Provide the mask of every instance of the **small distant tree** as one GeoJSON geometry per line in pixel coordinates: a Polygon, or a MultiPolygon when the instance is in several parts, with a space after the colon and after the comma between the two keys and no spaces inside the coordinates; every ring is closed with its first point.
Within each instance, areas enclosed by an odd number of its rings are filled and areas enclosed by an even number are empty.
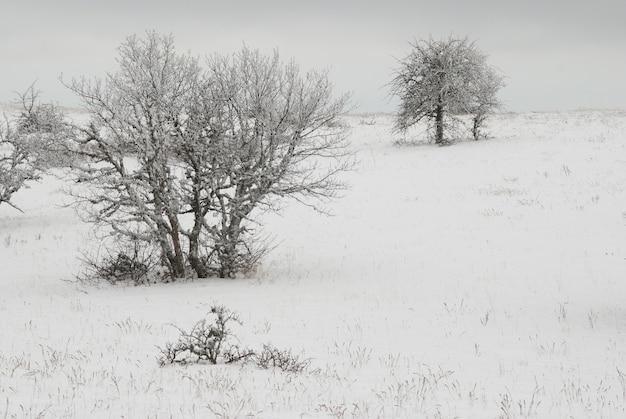
{"type": "Polygon", "coordinates": [[[495,112],[504,108],[497,96],[500,89],[505,86],[503,76],[498,73],[495,68],[488,65],[483,58],[482,64],[475,67],[479,74],[470,78],[469,85],[469,104],[461,111],[472,116],[472,121],[471,131],[473,140],[479,140],[483,135],[481,130],[487,118],[495,112]]]}
{"type": "Polygon", "coordinates": [[[16,103],[20,109],[15,121],[15,128],[21,137],[28,137],[33,153],[36,158],[41,169],[47,169],[55,167],[64,167],[72,165],[75,156],[71,149],[72,130],[65,113],[60,107],[53,103],[42,103],[39,98],[42,92],[33,83],[24,93],[17,93],[18,97],[16,103]]]}
{"type": "Polygon", "coordinates": [[[391,94],[400,97],[400,106],[395,125],[396,129],[403,132],[422,120],[426,120],[431,126],[435,143],[441,145],[449,143],[451,139],[447,135],[448,128],[455,126],[460,122],[460,115],[472,114],[472,134],[474,139],[479,139],[480,129],[488,115],[500,106],[496,96],[499,89],[504,85],[502,77],[486,63],[486,55],[479,50],[474,43],[465,38],[461,39],[451,38],[447,40],[416,41],[411,43],[412,51],[401,61],[391,84],[391,94]]]}

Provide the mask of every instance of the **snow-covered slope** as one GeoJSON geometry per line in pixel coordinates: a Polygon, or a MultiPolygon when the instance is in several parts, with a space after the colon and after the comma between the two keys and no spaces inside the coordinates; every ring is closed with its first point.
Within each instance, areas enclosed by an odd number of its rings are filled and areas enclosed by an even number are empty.
{"type": "Polygon", "coordinates": [[[442,148],[431,145],[396,146],[397,135],[391,133],[391,115],[349,115],[358,166],[345,176],[352,186],[341,199],[327,206],[330,217],[290,201],[280,214],[258,214],[276,247],[250,277],[236,280],[213,279],[138,287],[86,287],[74,282],[81,252],[96,245],[89,230],[66,204],[63,180],[50,176],[15,195],[15,203],[25,210],[24,215],[5,205],[0,208],[0,417],[365,417],[495,418],[500,417],[625,417],[626,404],[626,111],[582,111],[577,112],[502,114],[489,121],[490,141],[464,142],[442,148]],[[223,304],[239,313],[245,324],[234,331],[245,346],[257,347],[267,342],[313,359],[308,373],[296,375],[244,365],[201,365],[158,367],[158,348],[179,335],[173,325],[188,329],[215,304],[223,304]]]}

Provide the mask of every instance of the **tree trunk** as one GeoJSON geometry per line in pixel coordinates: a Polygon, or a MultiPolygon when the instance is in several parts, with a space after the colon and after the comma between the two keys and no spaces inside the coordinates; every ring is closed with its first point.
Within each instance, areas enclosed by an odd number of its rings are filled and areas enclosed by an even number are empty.
{"type": "Polygon", "coordinates": [[[439,145],[444,145],[444,107],[440,102],[436,107],[435,112],[436,134],[435,142],[439,145]]]}
{"type": "Polygon", "coordinates": [[[167,267],[170,273],[170,278],[175,282],[176,278],[181,276],[177,271],[177,264],[176,257],[169,241],[167,232],[160,226],[159,226],[157,231],[158,241],[160,245],[163,262],[167,264],[167,267]]]}
{"type": "Polygon", "coordinates": [[[218,274],[220,278],[230,278],[234,276],[237,271],[237,244],[234,240],[230,232],[224,235],[224,243],[221,244],[218,254],[219,262],[219,267],[218,274]]]}
{"type": "Polygon", "coordinates": [[[473,125],[472,129],[473,139],[476,141],[478,141],[479,137],[479,125],[480,125],[478,116],[475,116],[473,119],[473,125]]]}
{"type": "Polygon", "coordinates": [[[482,125],[486,118],[486,113],[479,110],[474,116],[473,121],[473,126],[472,130],[474,141],[478,141],[480,137],[480,129],[482,125]]]}
{"type": "Polygon", "coordinates": [[[238,250],[237,248],[239,243],[241,232],[241,227],[242,217],[232,217],[225,232],[223,232],[221,236],[222,241],[219,245],[218,258],[219,267],[218,274],[220,278],[229,278],[233,277],[241,267],[240,264],[238,250]]]}
{"type": "Polygon", "coordinates": [[[185,275],[185,266],[184,255],[182,251],[180,240],[179,229],[179,225],[177,217],[170,212],[172,211],[168,211],[168,217],[170,224],[171,230],[170,234],[172,241],[174,254],[174,258],[172,264],[173,273],[175,276],[174,280],[177,278],[183,278],[185,275]]]}
{"type": "Polygon", "coordinates": [[[205,263],[201,260],[199,255],[200,241],[200,235],[202,227],[202,217],[200,213],[196,211],[196,218],[194,222],[194,226],[189,236],[189,262],[192,268],[195,271],[198,278],[206,278],[208,275],[208,271],[205,263]]]}

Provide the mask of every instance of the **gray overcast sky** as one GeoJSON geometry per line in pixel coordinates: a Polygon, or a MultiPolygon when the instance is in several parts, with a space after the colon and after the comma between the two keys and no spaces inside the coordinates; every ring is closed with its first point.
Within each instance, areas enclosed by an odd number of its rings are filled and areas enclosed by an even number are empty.
{"type": "Polygon", "coordinates": [[[14,91],[22,91],[36,80],[44,101],[73,106],[78,102],[58,80],[60,75],[69,80],[73,77],[101,77],[116,69],[116,49],[127,36],[153,30],[174,35],[178,52],[188,52],[201,57],[215,52],[229,53],[240,49],[243,45],[269,53],[276,47],[285,61],[293,57],[303,70],[311,68],[328,68],[337,93],[352,91],[357,112],[394,111],[397,102],[389,99],[386,85],[392,77],[397,58],[405,56],[409,50],[408,42],[417,39],[469,36],[489,57],[489,62],[505,73],[507,85],[499,95],[509,110],[518,111],[586,108],[626,108],[626,3],[622,0],[476,0],[429,1],[407,0],[316,0],[231,1],[197,0],[91,0],[0,0],[0,103],[15,99],[14,91]]]}

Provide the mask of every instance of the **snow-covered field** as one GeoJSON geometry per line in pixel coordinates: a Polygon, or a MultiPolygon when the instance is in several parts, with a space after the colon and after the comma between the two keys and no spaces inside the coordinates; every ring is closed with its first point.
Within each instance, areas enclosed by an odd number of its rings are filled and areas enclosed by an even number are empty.
{"type": "Polygon", "coordinates": [[[358,169],[345,175],[352,186],[341,199],[327,206],[331,218],[297,203],[289,203],[281,214],[258,214],[277,246],[250,277],[233,280],[212,279],[137,287],[87,287],[74,282],[81,252],[95,245],[89,230],[67,206],[63,179],[49,177],[14,196],[24,215],[8,206],[0,206],[0,417],[153,418],[261,417],[462,418],[624,418],[626,414],[626,111],[504,114],[494,117],[488,126],[492,139],[440,148],[432,145],[396,146],[390,130],[392,117],[384,115],[350,115],[358,169]],[[257,347],[267,342],[313,359],[307,373],[295,374],[247,365],[157,365],[158,347],[179,337],[175,325],[187,330],[215,304],[222,304],[239,313],[244,325],[233,330],[244,345],[257,347]]]}

